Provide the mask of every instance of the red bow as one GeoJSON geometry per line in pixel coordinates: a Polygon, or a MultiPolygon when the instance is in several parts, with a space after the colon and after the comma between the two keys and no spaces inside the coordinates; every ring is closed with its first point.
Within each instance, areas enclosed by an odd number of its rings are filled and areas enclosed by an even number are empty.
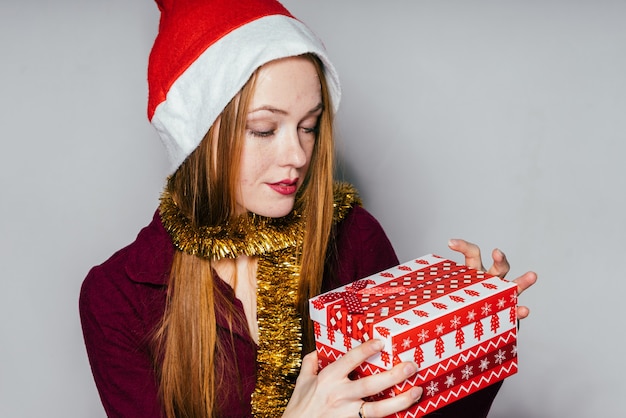
{"type": "Polygon", "coordinates": [[[376,283],[372,280],[358,280],[345,288],[345,291],[339,292],[330,292],[319,296],[314,307],[321,309],[328,303],[332,302],[339,299],[343,299],[349,313],[354,314],[363,314],[364,312],[361,300],[361,296],[365,294],[388,294],[397,293],[406,290],[403,286],[391,287],[377,287],[366,289],[366,285],[376,283]]]}

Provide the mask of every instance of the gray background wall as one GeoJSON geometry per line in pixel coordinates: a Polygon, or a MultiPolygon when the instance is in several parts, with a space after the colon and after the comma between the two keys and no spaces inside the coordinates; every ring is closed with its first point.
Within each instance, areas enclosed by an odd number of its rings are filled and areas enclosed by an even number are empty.
{"type": "MultiPolygon", "coordinates": [[[[519,345],[520,373],[507,381],[494,406],[491,417],[624,417],[621,398],[626,391],[623,322],[626,189],[623,159],[626,151],[626,2],[605,0],[535,1],[288,1],[284,3],[323,38],[343,78],[344,98],[338,118],[338,145],[342,174],[360,187],[367,207],[379,218],[404,260],[430,252],[455,257],[446,247],[448,238],[461,237],[481,244],[486,255],[496,246],[506,251],[512,264],[511,279],[530,269],[538,271],[541,281],[521,298],[533,311],[522,324],[519,345]]],[[[131,1],[0,1],[0,119],[2,146],[0,153],[0,252],[2,271],[0,298],[0,417],[104,417],[92,379],[83,346],[77,310],[78,289],[88,269],[128,243],[153,214],[166,172],[165,154],[145,115],[147,55],[157,28],[158,12],[151,0],[131,1]]]]}

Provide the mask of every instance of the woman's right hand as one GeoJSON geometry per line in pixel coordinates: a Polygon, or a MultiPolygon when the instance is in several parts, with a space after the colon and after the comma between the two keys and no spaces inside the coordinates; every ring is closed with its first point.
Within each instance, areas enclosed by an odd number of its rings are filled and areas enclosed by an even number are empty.
{"type": "Polygon", "coordinates": [[[364,402],[362,398],[371,396],[402,382],[418,371],[416,364],[409,362],[400,363],[387,371],[355,380],[349,379],[349,374],[359,365],[383,349],[383,343],[379,340],[371,340],[356,347],[334,362],[319,371],[317,352],[312,352],[304,357],[300,373],[293,393],[282,418],[293,417],[313,417],[355,418],[360,416],[370,418],[383,417],[407,409],[421,397],[422,388],[413,388],[397,396],[377,401],[364,402]]]}

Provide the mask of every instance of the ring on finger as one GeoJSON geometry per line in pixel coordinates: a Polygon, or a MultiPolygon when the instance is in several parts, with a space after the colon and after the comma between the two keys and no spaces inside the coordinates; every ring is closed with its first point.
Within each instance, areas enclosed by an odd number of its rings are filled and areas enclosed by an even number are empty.
{"type": "Polygon", "coordinates": [[[359,418],[366,418],[364,411],[364,406],[366,403],[367,402],[363,401],[359,409],[358,414],[359,418]]]}

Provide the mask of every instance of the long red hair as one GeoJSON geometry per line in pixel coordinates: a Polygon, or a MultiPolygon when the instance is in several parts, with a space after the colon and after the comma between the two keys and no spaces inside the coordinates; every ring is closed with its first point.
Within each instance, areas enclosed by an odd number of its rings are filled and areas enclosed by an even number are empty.
{"type": "MultiPolygon", "coordinates": [[[[219,415],[216,392],[224,374],[236,372],[236,366],[224,359],[236,357],[236,353],[229,352],[217,337],[216,320],[218,314],[229,319],[231,324],[245,323],[246,319],[215,288],[209,259],[177,251],[174,256],[169,281],[165,314],[156,335],[158,354],[162,361],[159,373],[161,398],[167,418],[182,417],[205,418],[219,415]],[[216,307],[223,307],[225,312],[216,313],[216,307]]],[[[229,220],[235,214],[235,193],[243,136],[245,132],[248,107],[252,97],[257,74],[255,72],[238,95],[231,100],[198,147],[169,179],[166,187],[178,207],[190,219],[194,226],[218,226],[229,220]]],[[[299,260],[301,268],[297,306],[302,318],[304,352],[311,351],[315,345],[308,313],[308,299],[320,292],[333,215],[333,141],[332,106],[321,62],[312,54],[302,55],[314,64],[319,77],[324,108],[318,124],[318,134],[309,169],[296,203],[307,223],[299,260]]]]}

